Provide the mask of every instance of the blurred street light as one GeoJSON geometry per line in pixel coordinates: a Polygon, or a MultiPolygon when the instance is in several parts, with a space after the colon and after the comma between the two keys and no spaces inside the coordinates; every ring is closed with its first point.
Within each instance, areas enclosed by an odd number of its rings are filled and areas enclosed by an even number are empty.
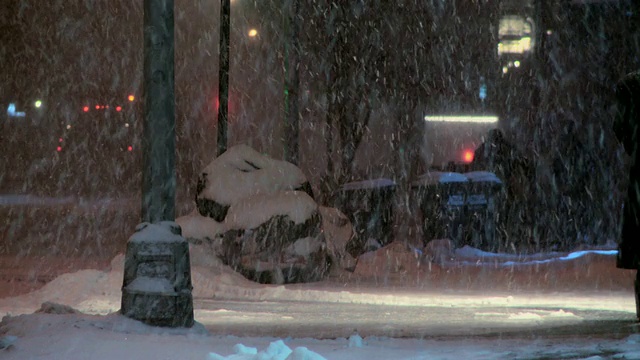
{"type": "Polygon", "coordinates": [[[248,31],[248,36],[254,38],[252,37],[256,37],[258,35],[258,31],[255,29],[253,28],[248,31]]]}

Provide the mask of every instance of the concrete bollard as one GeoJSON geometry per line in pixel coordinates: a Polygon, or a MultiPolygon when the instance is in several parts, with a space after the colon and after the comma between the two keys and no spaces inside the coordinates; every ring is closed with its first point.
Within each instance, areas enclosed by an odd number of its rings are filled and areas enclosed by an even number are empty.
{"type": "Polygon", "coordinates": [[[187,242],[181,235],[181,227],[174,222],[165,221],[157,224],[143,223],[136,226],[136,231],[129,239],[127,245],[122,292],[121,313],[125,316],[153,326],[180,327],[191,327],[194,323],[192,291],[190,268],[189,247],[187,242]]]}

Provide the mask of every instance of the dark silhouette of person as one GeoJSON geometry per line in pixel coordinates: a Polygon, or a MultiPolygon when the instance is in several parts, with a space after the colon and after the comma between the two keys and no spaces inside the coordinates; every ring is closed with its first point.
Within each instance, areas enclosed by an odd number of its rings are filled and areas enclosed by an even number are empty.
{"type": "Polygon", "coordinates": [[[528,234],[531,227],[531,213],[529,197],[531,193],[531,188],[534,181],[534,171],[531,162],[506,139],[502,131],[498,129],[493,129],[488,132],[484,143],[479,146],[474,153],[474,159],[470,168],[475,171],[487,171],[492,172],[503,182],[506,197],[500,206],[501,218],[499,226],[505,234],[505,238],[516,238],[528,243],[530,235],[528,234]]]}
{"type": "Polygon", "coordinates": [[[617,84],[615,89],[618,108],[618,112],[614,124],[614,133],[624,148],[626,154],[630,156],[630,163],[628,189],[624,204],[620,240],[618,244],[617,267],[624,269],[633,269],[638,270],[635,282],[636,306],[638,320],[640,320],[640,155],[638,147],[640,119],[640,72],[636,72],[626,76],[617,84]]]}
{"type": "Polygon", "coordinates": [[[510,163],[508,160],[512,146],[506,140],[501,130],[497,129],[491,129],[488,133],[484,142],[475,151],[472,166],[473,170],[493,171],[499,177],[503,179],[508,177],[510,173],[510,163]]]}
{"type": "Polygon", "coordinates": [[[620,243],[620,250],[617,263],[619,268],[632,269],[638,269],[640,264],[640,153],[638,153],[638,128],[640,124],[640,80],[640,73],[633,73],[621,80],[616,87],[616,96],[618,104],[618,113],[614,123],[614,131],[618,139],[623,146],[625,151],[631,158],[631,165],[629,171],[629,185],[627,195],[624,202],[623,221],[620,243]]]}
{"type": "Polygon", "coordinates": [[[471,169],[475,171],[489,171],[493,172],[506,184],[508,188],[512,186],[514,176],[518,178],[516,182],[531,181],[533,174],[532,166],[527,158],[522,155],[511,143],[507,141],[503,133],[500,129],[493,129],[488,132],[485,142],[480,145],[475,151],[471,169]]]}

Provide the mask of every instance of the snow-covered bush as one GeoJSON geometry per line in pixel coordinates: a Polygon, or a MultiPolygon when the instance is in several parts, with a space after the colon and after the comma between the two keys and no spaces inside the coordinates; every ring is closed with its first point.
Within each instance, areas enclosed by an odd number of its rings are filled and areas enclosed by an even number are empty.
{"type": "Polygon", "coordinates": [[[286,283],[321,280],[327,273],[331,264],[346,268],[353,267],[355,262],[345,251],[345,246],[352,234],[351,225],[346,217],[335,209],[320,208],[314,200],[309,183],[300,169],[290,163],[269,158],[244,145],[233,147],[209,164],[203,171],[198,181],[197,210],[176,220],[182,227],[184,236],[192,242],[192,249],[199,253],[192,255],[192,261],[202,265],[209,263],[207,256],[216,257],[249,279],[264,283],[286,283]]]}
{"type": "Polygon", "coordinates": [[[272,193],[285,190],[299,190],[307,192],[312,198],[313,196],[310,185],[301,170],[291,163],[273,159],[263,155],[246,145],[241,144],[230,148],[224,153],[209,164],[201,173],[198,180],[196,202],[198,210],[201,215],[210,217],[219,222],[223,221],[230,205],[248,196],[272,193]]]}

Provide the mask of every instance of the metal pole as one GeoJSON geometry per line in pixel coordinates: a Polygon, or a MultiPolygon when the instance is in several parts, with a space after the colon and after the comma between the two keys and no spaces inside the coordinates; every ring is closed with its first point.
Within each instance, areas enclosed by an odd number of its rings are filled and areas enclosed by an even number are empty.
{"type": "Polygon", "coordinates": [[[175,103],[174,80],[174,0],[144,0],[144,133],[142,141],[143,147],[142,221],[153,223],[166,220],[173,221],[175,217],[175,188],[176,184],[175,163],[175,103]]]}
{"type": "Polygon", "coordinates": [[[225,152],[227,148],[228,116],[229,80],[229,51],[230,47],[229,43],[230,33],[230,0],[221,0],[220,19],[221,23],[220,28],[219,63],[218,120],[217,135],[217,154],[218,156],[225,152]]]}
{"type": "Polygon", "coordinates": [[[294,164],[298,164],[299,160],[299,110],[298,106],[299,94],[299,58],[300,54],[299,37],[299,0],[291,0],[292,4],[286,7],[285,14],[287,40],[285,38],[285,88],[284,92],[285,100],[285,124],[284,128],[285,144],[285,160],[294,164]],[[291,50],[288,45],[289,41],[291,42],[291,50]]]}

